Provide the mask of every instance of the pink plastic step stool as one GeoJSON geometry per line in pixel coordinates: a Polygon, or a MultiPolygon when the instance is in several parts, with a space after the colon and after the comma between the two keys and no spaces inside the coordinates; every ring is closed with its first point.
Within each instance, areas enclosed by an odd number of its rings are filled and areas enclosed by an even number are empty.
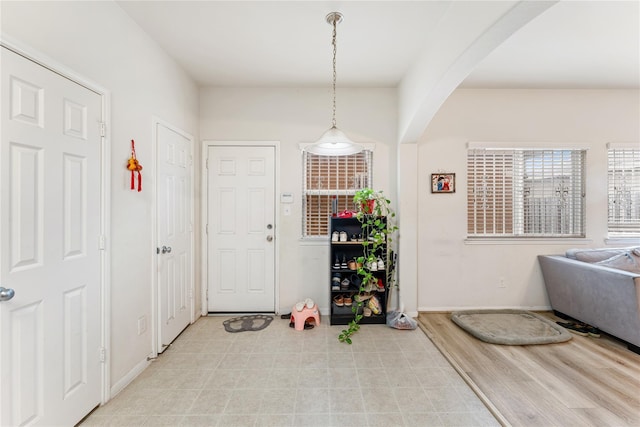
{"type": "Polygon", "coordinates": [[[307,319],[313,318],[317,327],[320,323],[320,316],[317,304],[313,304],[315,305],[311,308],[307,308],[306,304],[302,311],[297,311],[295,305],[292,309],[291,318],[291,322],[294,322],[294,326],[296,330],[302,331],[304,329],[304,325],[307,319]]]}

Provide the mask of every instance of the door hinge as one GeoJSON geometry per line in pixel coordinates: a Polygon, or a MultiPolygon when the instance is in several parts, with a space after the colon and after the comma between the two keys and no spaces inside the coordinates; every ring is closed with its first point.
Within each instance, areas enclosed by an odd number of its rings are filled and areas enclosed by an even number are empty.
{"type": "Polygon", "coordinates": [[[105,250],[106,246],[106,236],[104,235],[100,235],[99,238],[99,250],[105,250]]]}
{"type": "Polygon", "coordinates": [[[208,234],[209,232],[208,228],[208,224],[206,224],[205,227],[205,234],[209,235],[208,234]]]}
{"type": "Polygon", "coordinates": [[[103,347],[101,347],[99,351],[99,359],[102,363],[106,362],[106,349],[103,347]]]}
{"type": "Polygon", "coordinates": [[[102,122],[100,122],[100,135],[101,137],[105,137],[106,135],[106,123],[102,122]]]}
{"type": "Polygon", "coordinates": [[[205,169],[208,169],[208,159],[209,158],[205,159],[205,169]]]}

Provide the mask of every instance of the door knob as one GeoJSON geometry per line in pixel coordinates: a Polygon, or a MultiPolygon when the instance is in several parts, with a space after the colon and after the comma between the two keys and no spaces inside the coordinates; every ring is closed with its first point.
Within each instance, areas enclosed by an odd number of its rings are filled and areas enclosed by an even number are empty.
{"type": "Polygon", "coordinates": [[[269,235],[266,237],[266,239],[269,243],[270,242],[273,240],[273,236],[269,235]]]}
{"type": "Polygon", "coordinates": [[[162,246],[161,253],[163,254],[167,253],[171,253],[172,249],[171,247],[166,246],[162,246]]]}
{"type": "Polygon", "coordinates": [[[9,288],[0,287],[0,301],[6,301],[10,300],[15,296],[15,292],[13,289],[9,288]]]}

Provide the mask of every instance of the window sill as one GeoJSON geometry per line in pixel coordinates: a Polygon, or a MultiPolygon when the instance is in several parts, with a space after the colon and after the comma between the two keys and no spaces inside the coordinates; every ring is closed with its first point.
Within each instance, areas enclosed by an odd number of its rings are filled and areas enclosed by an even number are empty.
{"type": "Polygon", "coordinates": [[[564,238],[560,237],[556,238],[540,238],[512,237],[508,238],[468,238],[464,239],[464,243],[470,245],[546,245],[566,245],[570,243],[575,244],[588,244],[592,242],[592,240],[587,238],[564,238]]]}
{"type": "Polygon", "coordinates": [[[610,245],[620,245],[635,246],[640,245],[640,236],[630,236],[628,237],[613,237],[605,238],[605,244],[610,245]]]}
{"type": "Polygon", "coordinates": [[[327,236],[324,236],[320,237],[303,237],[299,239],[300,246],[328,246],[329,241],[329,237],[327,236]]]}

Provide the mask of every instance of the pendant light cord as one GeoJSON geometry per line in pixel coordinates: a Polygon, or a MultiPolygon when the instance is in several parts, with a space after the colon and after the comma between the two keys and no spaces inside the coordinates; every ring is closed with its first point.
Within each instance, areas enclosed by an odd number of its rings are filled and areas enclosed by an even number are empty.
{"type": "Polygon", "coordinates": [[[337,32],[336,28],[338,19],[338,17],[334,15],[333,22],[332,44],[333,46],[333,104],[332,123],[332,127],[335,128],[336,126],[336,81],[337,77],[336,68],[336,62],[337,44],[336,40],[337,32]]]}
{"type": "Polygon", "coordinates": [[[333,156],[346,156],[359,153],[363,151],[364,147],[351,141],[347,135],[336,127],[336,112],[337,108],[336,104],[337,60],[337,24],[341,23],[343,19],[343,15],[339,12],[332,12],[325,16],[326,23],[332,26],[333,76],[333,80],[332,84],[333,94],[332,127],[323,133],[319,140],[312,144],[310,144],[303,149],[306,152],[314,155],[333,156]]]}

